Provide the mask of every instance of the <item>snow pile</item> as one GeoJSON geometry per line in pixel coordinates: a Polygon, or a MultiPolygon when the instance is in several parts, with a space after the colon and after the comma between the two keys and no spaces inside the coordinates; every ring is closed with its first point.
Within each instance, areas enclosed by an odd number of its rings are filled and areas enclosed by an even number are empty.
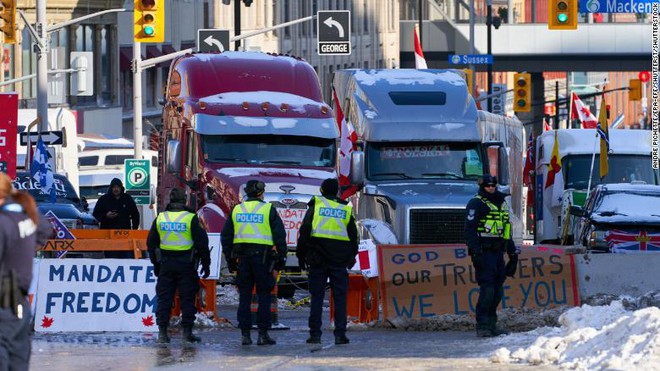
{"type": "Polygon", "coordinates": [[[614,369],[618,370],[631,369],[660,370],[660,309],[656,307],[639,309],[633,312],[627,311],[622,300],[617,300],[608,305],[595,307],[587,305],[569,310],[559,317],[560,328],[541,328],[526,334],[517,334],[496,339],[507,344],[520,342],[521,338],[529,339],[530,335],[539,337],[529,347],[513,350],[506,348],[500,348],[492,355],[491,360],[496,363],[526,363],[534,365],[545,364],[556,364],[562,367],[580,370],[601,369],[614,369]]]}
{"type": "Polygon", "coordinates": [[[216,295],[217,299],[216,298],[217,305],[238,306],[239,300],[239,294],[237,286],[227,284],[229,285],[217,285],[216,295]]]}

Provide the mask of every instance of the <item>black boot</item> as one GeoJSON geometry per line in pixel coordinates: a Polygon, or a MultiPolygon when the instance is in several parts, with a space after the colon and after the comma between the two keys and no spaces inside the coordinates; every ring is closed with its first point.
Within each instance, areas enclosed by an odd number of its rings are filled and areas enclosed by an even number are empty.
{"type": "Polygon", "coordinates": [[[336,335],[335,338],[335,343],[336,345],[340,345],[349,344],[350,341],[349,340],[345,335],[336,335]]]}
{"type": "Polygon", "coordinates": [[[266,330],[261,330],[260,329],[258,338],[257,345],[275,345],[276,341],[269,336],[266,330]]]}
{"type": "Polygon", "coordinates": [[[321,336],[317,335],[310,335],[308,339],[307,338],[306,343],[311,344],[321,344],[321,336]]]}
{"type": "Polygon", "coordinates": [[[159,328],[158,343],[165,344],[170,343],[170,338],[168,334],[168,326],[166,325],[159,325],[158,328],[159,328]]]}
{"type": "Polygon", "coordinates": [[[495,327],[491,328],[491,330],[492,336],[508,335],[509,333],[509,331],[501,328],[495,327]]]}
{"type": "Polygon", "coordinates": [[[192,326],[188,327],[184,327],[183,330],[183,340],[186,342],[194,343],[201,342],[201,338],[197,336],[192,333],[192,326]]]}
{"type": "Polygon", "coordinates": [[[491,326],[482,324],[477,324],[476,329],[476,336],[479,337],[491,337],[495,336],[491,330],[491,326]]]}
{"type": "Polygon", "coordinates": [[[242,330],[242,337],[241,344],[244,345],[250,345],[253,343],[251,338],[250,331],[251,330],[242,330]]]}

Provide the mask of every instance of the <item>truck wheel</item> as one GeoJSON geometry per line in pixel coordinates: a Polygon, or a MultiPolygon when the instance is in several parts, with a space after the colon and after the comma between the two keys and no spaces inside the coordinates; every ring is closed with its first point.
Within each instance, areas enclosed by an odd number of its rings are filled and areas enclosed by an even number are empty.
{"type": "Polygon", "coordinates": [[[294,296],[296,289],[294,286],[290,285],[285,285],[287,286],[279,286],[278,289],[278,298],[290,299],[294,296]]]}

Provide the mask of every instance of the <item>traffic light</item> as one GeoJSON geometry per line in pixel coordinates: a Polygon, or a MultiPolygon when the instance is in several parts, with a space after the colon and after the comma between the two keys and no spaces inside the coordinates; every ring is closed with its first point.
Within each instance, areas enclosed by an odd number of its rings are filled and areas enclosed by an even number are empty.
{"type": "Polygon", "coordinates": [[[2,8],[0,11],[0,18],[2,19],[3,23],[0,29],[4,35],[4,43],[12,44],[16,44],[16,6],[17,0],[0,0],[0,5],[2,8]]]}
{"type": "Polygon", "coordinates": [[[164,0],[134,0],[134,42],[157,43],[164,42],[165,36],[165,11],[164,0]]]}
{"type": "Polygon", "coordinates": [[[578,0],[550,0],[548,6],[548,29],[553,30],[573,30],[577,29],[578,11],[578,0]]]}
{"type": "Polygon", "coordinates": [[[470,96],[474,94],[472,83],[473,79],[473,74],[471,69],[462,69],[462,70],[465,74],[465,76],[467,87],[470,96]]]}
{"type": "Polygon", "coordinates": [[[630,79],[629,82],[629,100],[632,101],[640,101],[642,98],[642,87],[641,80],[639,79],[630,79]]]}
{"type": "Polygon", "coordinates": [[[531,75],[528,73],[514,73],[514,112],[531,112],[531,75]]]}

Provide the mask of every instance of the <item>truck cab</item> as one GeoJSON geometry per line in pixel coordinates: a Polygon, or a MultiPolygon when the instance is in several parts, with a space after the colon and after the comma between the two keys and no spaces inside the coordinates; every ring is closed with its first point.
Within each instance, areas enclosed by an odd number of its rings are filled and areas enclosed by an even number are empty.
{"type": "MultiPolygon", "coordinates": [[[[510,169],[507,149],[501,137],[507,130],[496,130],[499,116],[480,114],[462,76],[454,70],[351,70],[336,71],[333,83],[340,104],[357,135],[357,149],[353,152],[351,160],[350,181],[360,190],[352,197],[357,219],[367,235],[377,243],[422,244],[464,243],[465,206],[478,192],[477,178],[488,172],[499,177],[502,191],[510,192],[510,169]],[[389,229],[392,233],[381,233],[389,229]]],[[[516,120],[520,132],[517,146],[511,156],[522,153],[522,125],[516,120]]],[[[516,229],[521,240],[522,223],[516,229]]]]}
{"type": "Polygon", "coordinates": [[[659,184],[658,171],[651,167],[652,153],[652,134],[650,130],[609,129],[609,140],[610,144],[608,156],[609,170],[607,175],[601,180],[599,172],[600,149],[596,129],[557,129],[543,132],[536,140],[536,152],[535,209],[536,231],[535,236],[536,242],[564,244],[574,244],[577,230],[576,219],[570,216],[570,206],[583,206],[587,195],[589,183],[592,189],[599,184],[618,183],[659,184]],[[564,183],[561,204],[553,206],[545,186],[548,174],[548,165],[552,157],[552,151],[556,134],[559,142],[558,146],[564,183]],[[594,164],[592,169],[592,156],[594,164]]]}
{"type": "Polygon", "coordinates": [[[250,179],[258,179],[266,183],[265,200],[273,204],[284,221],[289,249],[286,282],[301,278],[295,253],[299,228],[311,197],[320,194],[320,183],[327,178],[336,178],[337,139],[339,134],[331,108],[323,102],[319,80],[313,68],[303,60],[295,57],[253,52],[225,52],[217,54],[188,54],[173,60],[169,74],[159,152],[159,179],[158,210],[163,210],[168,203],[170,190],[176,186],[186,190],[189,206],[197,211],[198,216],[209,232],[221,232],[234,206],[244,200],[244,184],[250,179]]]}

